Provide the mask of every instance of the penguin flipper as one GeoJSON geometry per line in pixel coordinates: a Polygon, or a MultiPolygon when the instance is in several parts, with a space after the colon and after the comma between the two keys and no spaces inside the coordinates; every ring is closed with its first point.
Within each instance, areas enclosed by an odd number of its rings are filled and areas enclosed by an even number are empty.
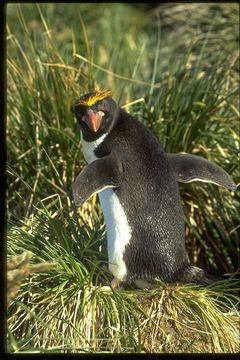
{"type": "Polygon", "coordinates": [[[175,174],[177,182],[189,183],[195,181],[207,182],[216,184],[216,185],[225,187],[225,188],[234,190],[237,187],[230,176],[227,172],[217,165],[202,157],[194,155],[184,154],[176,154],[168,153],[167,156],[171,167],[175,174]]]}
{"type": "Polygon", "coordinates": [[[121,184],[122,166],[116,155],[112,152],[106,156],[96,160],[85,167],[80,173],[77,177],[73,186],[73,194],[74,202],[77,207],[81,207],[85,201],[87,201],[95,192],[99,192],[108,187],[116,187],[121,184]]]}

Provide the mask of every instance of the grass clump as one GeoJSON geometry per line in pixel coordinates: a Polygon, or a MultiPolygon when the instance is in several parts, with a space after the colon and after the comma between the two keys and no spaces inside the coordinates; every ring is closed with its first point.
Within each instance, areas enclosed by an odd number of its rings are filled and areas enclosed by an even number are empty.
{"type": "MultiPolygon", "coordinates": [[[[10,302],[8,313],[8,351],[49,353],[53,351],[74,352],[215,352],[238,352],[238,285],[235,277],[225,279],[205,288],[196,285],[160,284],[159,288],[153,291],[135,290],[121,290],[111,291],[103,287],[109,284],[110,277],[105,265],[106,261],[104,246],[104,236],[98,236],[103,230],[100,224],[89,225],[72,222],[71,241],[66,242],[69,231],[65,233],[60,231],[62,216],[66,216],[68,209],[63,210],[58,216],[53,214],[44,207],[39,209],[31,222],[23,228],[14,225],[9,233],[9,253],[23,253],[29,248],[31,252],[31,263],[27,266],[32,269],[33,273],[22,279],[21,287],[14,300],[10,302]],[[49,263],[53,258],[55,263],[49,268],[49,263]],[[98,238],[94,237],[97,228],[98,238]]],[[[25,265],[23,260],[20,265],[25,265]]]]}
{"type": "MultiPolygon", "coordinates": [[[[212,160],[231,174],[235,182],[239,182],[238,154],[239,148],[239,101],[238,97],[239,75],[237,69],[238,53],[236,4],[165,4],[154,10],[136,9],[133,4],[62,4],[7,4],[7,149],[8,153],[7,176],[7,248],[9,265],[8,284],[13,291],[9,294],[7,351],[12,352],[76,352],[238,352],[238,321],[239,317],[236,274],[203,289],[197,286],[160,284],[159,289],[151,291],[130,290],[108,291],[101,286],[109,285],[111,277],[107,269],[106,233],[101,209],[95,196],[78,211],[72,203],[72,184],[85,163],[82,156],[78,130],[71,109],[73,99],[97,86],[111,89],[117,101],[150,128],[168,152],[189,152],[212,160]]],[[[186,217],[186,240],[191,262],[214,274],[235,273],[239,265],[238,255],[239,201],[238,194],[212,185],[195,183],[180,185],[186,217]]]]}

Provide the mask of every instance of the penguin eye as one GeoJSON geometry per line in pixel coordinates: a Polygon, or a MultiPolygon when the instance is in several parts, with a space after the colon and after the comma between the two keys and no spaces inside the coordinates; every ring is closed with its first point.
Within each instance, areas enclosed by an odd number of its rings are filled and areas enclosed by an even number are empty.
{"type": "Polygon", "coordinates": [[[101,116],[102,119],[105,115],[105,113],[104,112],[100,110],[101,111],[96,112],[101,116]]]}

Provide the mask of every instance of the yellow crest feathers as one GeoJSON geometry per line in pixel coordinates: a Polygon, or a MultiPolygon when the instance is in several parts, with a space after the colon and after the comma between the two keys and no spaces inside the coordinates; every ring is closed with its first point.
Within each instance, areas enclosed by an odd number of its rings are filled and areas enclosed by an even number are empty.
{"type": "Polygon", "coordinates": [[[77,105],[81,105],[90,106],[94,104],[98,101],[102,100],[112,95],[111,91],[105,90],[106,89],[101,89],[97,91],[92,95],[91,95],[88,97],[84,97],[78,101],[77,105]]]}

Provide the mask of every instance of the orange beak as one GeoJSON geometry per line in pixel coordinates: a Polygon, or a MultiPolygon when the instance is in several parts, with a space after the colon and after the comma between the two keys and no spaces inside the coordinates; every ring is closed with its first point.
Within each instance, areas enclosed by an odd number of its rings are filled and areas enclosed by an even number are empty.
{"type": "Polygon", "coordinates": [[[88,115],[86,116],[84,116],[83,121],[87,124],[89,128],[95,132],[97,132],[101,125],[102,121],[102,117],[100,113],[98,112],[95,113],[92,109],[89,109],[88,111],[88,115]]]}

